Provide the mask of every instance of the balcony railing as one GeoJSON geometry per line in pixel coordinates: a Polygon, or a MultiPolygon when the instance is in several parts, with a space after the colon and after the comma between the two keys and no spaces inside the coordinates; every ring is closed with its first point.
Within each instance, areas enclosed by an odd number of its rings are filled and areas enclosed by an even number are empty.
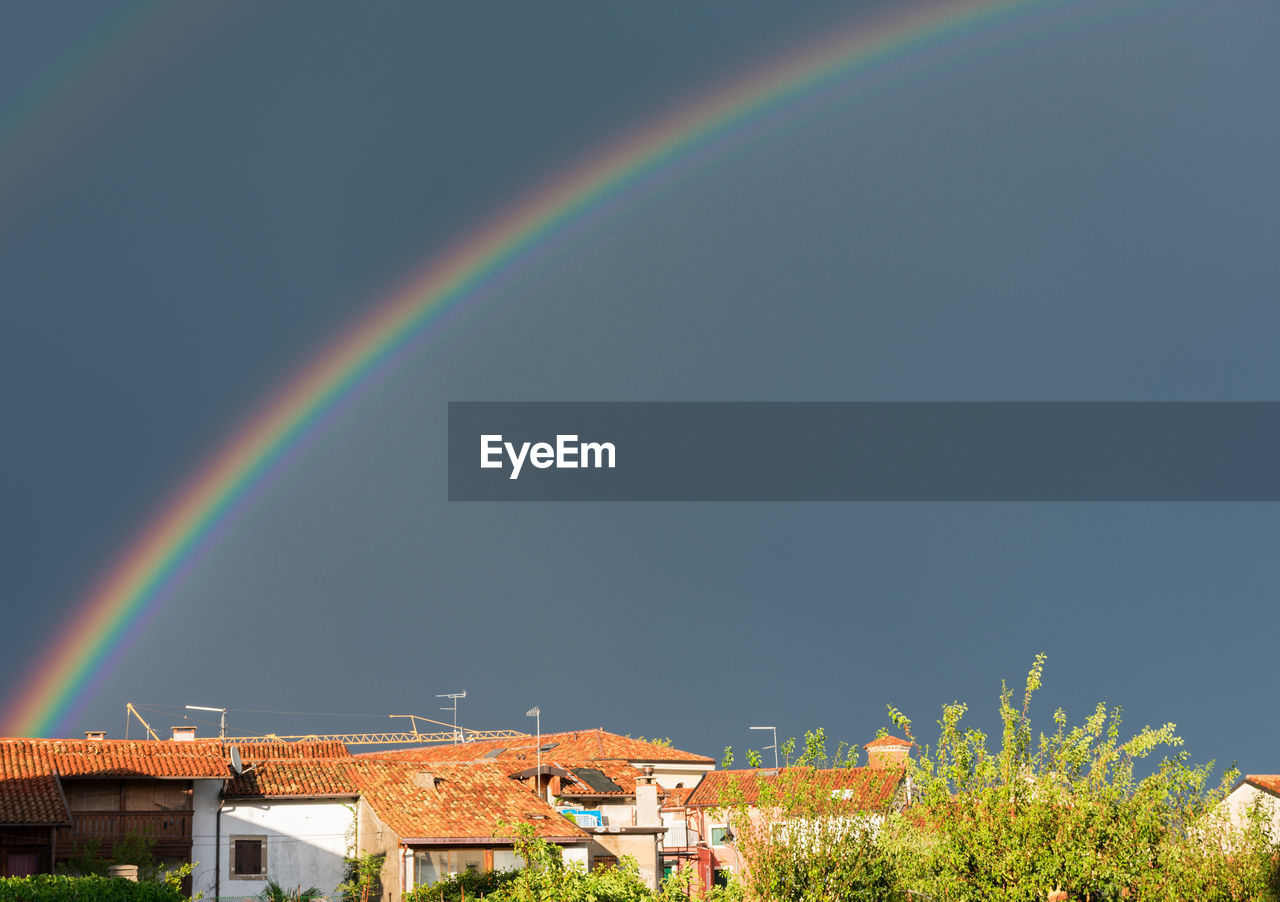
{"type": "Polygon", "coordinates": [[[663,847],[668,848],[686,848],[698,846],[700,840],[700,836],[697,830],[689,827],[684,823],[678,822],[670,825],[663,839],[663,847]]]}
{"type": "Polygon", "coordinates": [[[116,841],[132,834],[148,837],[157,841],[180,840],[190,841],[192,833],[192,811],[135,812],[119,811],[80,811],[72,813],[72,826],[58,828],[57,845],[65,847],[93,838],[109,842],[116,841]]]}

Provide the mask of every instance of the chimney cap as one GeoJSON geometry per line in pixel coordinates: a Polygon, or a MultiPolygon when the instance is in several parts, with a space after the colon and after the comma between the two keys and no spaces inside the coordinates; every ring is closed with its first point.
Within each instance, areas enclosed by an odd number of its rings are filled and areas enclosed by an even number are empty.
{"type": "Polygon", "coordinates": [[[86,740],[93,741],[101,741],[105,739],[106,735],[106,731],[98,730],[86,730],[84,735],[86,740]]]}
{"type": "Polygon", "coordinates": [[[197,727],[189,725],[176,725],[171,728],[171,739],[174,741],[190,741],[195,739],[197,727]]]}

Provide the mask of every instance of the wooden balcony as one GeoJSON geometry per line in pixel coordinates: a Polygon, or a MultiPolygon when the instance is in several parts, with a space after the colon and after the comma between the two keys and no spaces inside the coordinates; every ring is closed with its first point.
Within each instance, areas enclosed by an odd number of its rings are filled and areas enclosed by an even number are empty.
{"type": "Polygon", "coordinates": [[[193,811],[136,812],[118,811],[80,811],[72,813],[72,826],[58,828],[55,839],[58,857],[64,857],[72,853],[73,849],[91,839],[99,840],[101,854],[109,854],[115,843],[133,834],[154,840],[154,853],[158,856],[179,855],[189,852],[191,845],[193,811]]]}

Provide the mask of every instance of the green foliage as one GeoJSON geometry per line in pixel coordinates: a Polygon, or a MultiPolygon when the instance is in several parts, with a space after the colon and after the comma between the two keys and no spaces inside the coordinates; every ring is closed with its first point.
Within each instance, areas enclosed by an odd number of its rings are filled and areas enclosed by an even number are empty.
{"type": "Polygon", "coordinates": [[[163,883],[131,881],[97,875],[76,877],[61,875],[37,875],[23,878],[0,878],[0,902],[185,902],[185,898],[178,890],[163,883]]]}
{"type": "MultiPolygon", "coordinates": [[[[672,740],[668,737],[661,737],[647,738],[642,735],[637,737],[637,741],[643,742],[647,742],[651,744],[667,748],[674,748],[672,740]]],[[[629,739],[631,734],[626,734],[629,739]]]]}
{"type": "Polygon", "coordinates": [[[726,887],[714,886],[705,892],[694,868],[690,867],[669,873],[661,882],[655,902],[742,902],[743,892],[740,884],[732,882],[726,887]]]}
{"type": "MultiPolygon", "coordinates": [[[[857,748],[841,741],[833,753],[828,753],[827,748],[828,739],[823,728],[819,727],[814,730],[806,732],[803,738],[803,751],[795,757],[795,751],[799,743],[795,737],[789,738],[779,743],[779,763],[783,766],[798,766],[818,768],[852,767],[857,765],[857,748]]],[[[760,769],[764,764],[764,758],[760,750],[746,749],[747,767],[760,769]]],[[[733,746],[726,746],[721,764],[722,769],[731,769],[734,762],[733,746]]]]}
{"type": "MultiPolygon", "coordinates": [[[[736,849],[746,865],[735,877],[740,883],[736,890],[746,899],[773,902],[835,902],[842,900],[894,900],[906,898],[899,888],[894,861],[879,841],[879,824],[889,809],[879,812],[852,811],[843,796],[833,792],[815,767],[795,765],[774,777],[757,774],[751,805],[741,784],[732,784],[724,791],[725,814],[732,828],[736,849]]],[[[823,730],[806,734],[806,749],[801,758],[830,763],[836,759],[826,757],[823,730]]]]}
{"type": "Polygon", "coordinates": [[[1031,698],[1041,685],[1045,657],[1042,653],[1029,671],[1020,707],[1013,704],[1013,691],[1003,685],[998,707],[1002,733],[999,749],[989,749],[984,732],[961,725],[967,707],[957,702],[942,707],[937,745],[912,759],[908,772],[919,802],[889,821],[880,843],[891,853],[906,887],[937,899],[1008,901],[1045,898],[1053,890],[1065,891],[1069,899],[1126,900],[1206,899],[1211,900],[1275,899],[1273,847],[1261,817],[1242,830],[1230,827],[1220,805],[1236,774],[1229,770],[1217,787],[1208,786],[1212,765],[1192,766],[1173,725],[1146,727],[1122,741],[1120,710],[1100,703],[1082,725],[1070,728],[1061,709],[1054,714],[1055,731],[1034,738],[1030,717],[1031,698]],[[1159,762],[1148,762],[1159,750],[1170,750],[1159,762]]]}
{"type": "MultiPolygon", "coordinates": [[[[824,731],[806,732],[797,766],[773,780],[757,776],[758,800],[749,807],[741,790],[730,789],[725,800],[744,867],[739,878],[750,902],[929,899],[940,902],[1032,902],[1059,890],[1070,900],[1129,902],[1201,899],[1222,902],[1280,900],[1280,855],[1267,813],[1256,807],[1241,825],[1229,822],[1223,801],[1239,773],[1230,768],[1216,785],[1211,783],[1212,764],[1192,765],[1172,723],[1124,735],[1120,708],[1099,704],[1081,725],[1072,727],[1061,709],[1053,714],[1054,729],[1047,735],[1032,730],[1031,703],[1043,680],[1045,655],[1035,657],[1019,701],[1005,684],[998,700],[1000,743],[993,747],[984,731],[964,724],[967,706],[957,701],[942,707],[936,745],[916,748],[897,799],[883,811],[853,815],[829,793],[818,792],[807,768],[851,763],[843,747],[828,759],[824,731]]],[[[890,705],[889,720],[911,739],[911,720],[890,705]]],[[[779,748],[790,764],[796,744],[791,739],[779,748]]]]}
{"type": "Polygon", "coordinates": [[[402,896],[403,902],[438,902],[442,899],[446,902],[462,902],[462,900],[478,900],[482,897],[488,899],[496,892],[517,878],[519,870],[479,871],[468,870],[436,882],[428,886],[418,887],[402,896]]]}
{"type": "Polygon", "coordinates": [[[345,880],[335,888],[335,894],[350,902],[364,902],[381,896],[381,871],[385,858],[384,854],[369,853],[363,856],[350,855],[344,859],[345,867],[345,880]]]}
{"type": "Polygon", "coordinates": [[[155,842],[151,836],[133,831],[117,842],[111,857],[104,857],[101,852],[101,841],[95,836],[73,846],[73,853],[66,861],[57,863],[55,870],[58,874],[68,876],[107,876],[112,864],[129,864],[137,866],[139,882],[166,884],[179,891],[183,880],[193,872],[194,863],[186,863],[172,869],[166,869],[153,853],[155,842]]]}
{"type": "Polygon", "coordinates": [[[72,853],[64,862],[58,862],[55,867],[56,874],[70,876],[106,876],[112,862],[101,855],[101,843],[97,837],[91,837],[82,842],[77,841],[73,842],[72,853]]]}
{"type": "MultiPolygon", "coordinates": [[[[598,870],[588,874],[578,867],[564,864],[561,848],[538,837],[530,825],[516,825],[515,853],[525,860],[527,866],[485,896],[486,902],[653,902],[653,894],[640,878],[634,859],[622,858],[617,867],[598,870]]],[[[422,902],[431,898],[429,892],[421,897],[422,902]]]]}
{"type": "Polygon", "coordinates": [[[259,893],[258,898],[261,902],[315,902],[323,897],[319,888],[313,886],[303,890],[300,885],[292,890],[286,889],[274,880],[269,880],[266,887],[259,893]]]}

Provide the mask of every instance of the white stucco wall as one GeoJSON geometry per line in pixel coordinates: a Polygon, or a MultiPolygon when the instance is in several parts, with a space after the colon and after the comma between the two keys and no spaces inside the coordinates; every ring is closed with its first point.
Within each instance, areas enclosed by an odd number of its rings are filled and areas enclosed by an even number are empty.
{"type": "Polygon", "coordinates": [[[196,863],[192,875],[192,893],[204,893],[206,899],[213,899],[215,879],[217,812],[223,784],[223,780],[194,780],[193,785],[192,853],[191,860],[196,863]]]}
{"type": "Polygon", "coordinates": [[[1241,782],[1225,799],[1229,817],[1233,826],[1239,828],[1246,824],[1249,809],[1256,804],[1270,815],[1272,842],[1280,841],[1280,801],[1277,797],[1250,784],[1241,782]]]}
{"type": "MultiPolygon", "coordinates": [[[[677,788],[678,783],[687,789],[696,785],[705,773],[715,769],[715,764],[675,763],[653,765],[655,782],[665,789],[677,788]]],[[[637,764],[638,768],[645,765],[637,764]]]]}
{"type": "Polygon", "coordinates": [[[563,854],[563,861],[567,864],[577,862],[583,871],[589,870],[589,847],[585,844],[580,845],[568,846],[562,846],[563,854]]]}
{"type": "MultiPolygon", "coordinates": [[[[221,838],[221,891],[217,902],[250,899],[266,888],[266,880],[230,876],[231,836],[266,836],[266,875],[287,889],[317,887],[328,897],[344,878],[344,863],[355,814],[355,800],[329,800],[274,799],[246,801],[227,800],[222,809],[221,838]]],[[[210,890],[205,899],[213,898],[210,890]]]]}

